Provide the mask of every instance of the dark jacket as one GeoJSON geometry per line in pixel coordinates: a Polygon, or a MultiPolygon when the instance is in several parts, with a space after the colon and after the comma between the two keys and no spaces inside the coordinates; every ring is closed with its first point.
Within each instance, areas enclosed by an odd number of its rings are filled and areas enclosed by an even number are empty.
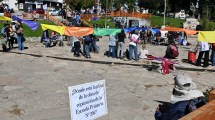
{"type": "Polygon", "coordinates": [[[197,98],[192,100],[187,101],[183,101],[177,102],[174,104],[172,104],[168,112],[164,113],[160,112],[161,111],[156,111],[154,116],[156,120],[177,120],[191,112],[196,109],[200,107],[206,103],[202,101],[202,99],[197,98]]]}
{"type": "Polygon", "coordinates": [[[125,43],[125,40],[123,40],[127,37],[126,36],[124,32],[122,32],[118,34],[118,42],[122,42],[125,43]]]}

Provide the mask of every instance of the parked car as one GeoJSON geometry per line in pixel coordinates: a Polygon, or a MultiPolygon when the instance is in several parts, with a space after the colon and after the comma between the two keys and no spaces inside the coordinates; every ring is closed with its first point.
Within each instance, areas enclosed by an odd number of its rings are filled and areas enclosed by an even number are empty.
{"type": "Polygon", "coordinates": [[[61,9],[58,10],[58,15],[62,15],[63,10],[61,9]]]}
{"type": "Polygon", "coordinates": [[[59,12],[56,10],[49,10],[49,15],[56,16],[57,16],[59,12]]]}

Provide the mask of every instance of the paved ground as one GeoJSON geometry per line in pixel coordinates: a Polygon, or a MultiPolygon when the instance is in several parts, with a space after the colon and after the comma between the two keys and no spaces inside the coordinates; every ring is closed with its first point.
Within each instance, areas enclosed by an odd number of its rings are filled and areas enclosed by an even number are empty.
{"type": "MultiPolygon", "coordinates": [[[[17,50],[13,50],[12,53],[6,53],[0,52],[0,120],[70,120],[70,115],[68,91],[68,87],[80,84],[94,81],[104,79],[106,80],[108,111],[109,114],[97,119],[100,120],[152,120],[154,119],[153,115],[156,108],[160,101],[169,102],[173,86],[173,78],[176,73],[187,73],[191,75],[198,88],[203,92],[209,86],[215,86],[214,72],[201,71],[201,72],[177,70],[170,74],[164,75],[154,71],[149,71],[141,66],[110,64],[103,64],[84,61],[75,61],[76,59],[81,60],[85,60],[85,58],[75,58],[70,52],[71,48],[67,46],[63,47],[58,46],[47,49],[44,46],[37,42],[33,42],[25,44],[29,48],[24,51],[20,52],[17,50]],[[66,58],[72,58],[71,60],[55,59],[46,56],[52,56],[66,58]],[[32,54],[37,55],[41,56],[32,56],[32,54]]],[[[92,58],[91,61],[101,61],[127,63],[138,64],[145,63],[142,61],[137,62],[133,61],[126,61],[108,58],[102,54],[107,50],[107,40],[104,36],[98,43],[101,49],[99,54],[92,54],[92,58]]],[[[166,48],[165,46],[155,46],[147,45],[150,53],[156,56],[163,56],[166,48]]],[[[179,61],[187,58],[187,53],[188,47],[180,47],[180,52],[179,61]]],[[[196,68],[193,65],[180,62],[181,65],[196,68]]]]}

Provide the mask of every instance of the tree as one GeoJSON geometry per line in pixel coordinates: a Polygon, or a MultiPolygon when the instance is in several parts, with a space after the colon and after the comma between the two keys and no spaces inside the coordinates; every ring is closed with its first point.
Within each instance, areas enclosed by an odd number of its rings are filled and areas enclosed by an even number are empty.
{"type": "Polygon", "coordinates": [[[94,0],[65,0],[66,5],[70,7],[70,8],[74,10],[78,10],[78,11],[82,8],[90,8],[95,4],[94,0]]]}

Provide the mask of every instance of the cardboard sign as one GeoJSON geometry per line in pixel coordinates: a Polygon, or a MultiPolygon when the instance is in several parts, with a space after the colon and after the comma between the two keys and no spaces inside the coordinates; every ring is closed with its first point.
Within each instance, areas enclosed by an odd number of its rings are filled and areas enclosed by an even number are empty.
{"type": "Polygon", "coordinates": [[[97,81],[89,83],[79,85],[75,86],[72,86],[68,88],[69,92],[70,106],[71,116],[71,120],[90,120],[95,119],[104,115],[107,114],[107,106],[106,93],[105,80],[99,80],[101,81],[97,81]]]}

